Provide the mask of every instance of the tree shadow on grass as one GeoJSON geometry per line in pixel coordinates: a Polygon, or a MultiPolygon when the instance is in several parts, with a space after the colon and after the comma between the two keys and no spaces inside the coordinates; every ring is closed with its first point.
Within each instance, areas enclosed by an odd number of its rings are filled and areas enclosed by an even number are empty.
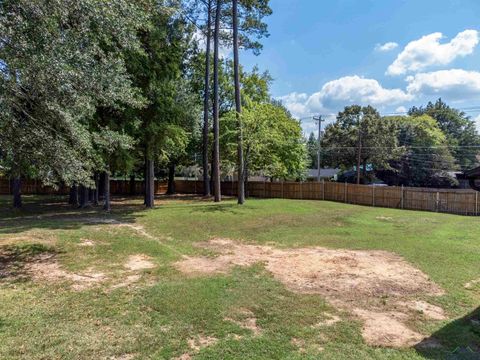
{"type": "Polygon", "coordinates": [[[142,216],[141,212],[146,210],[143,205],[140,198],[133,198],[112,197],[112,210],[108,212],[103,211],[102,206],[88,206],[87,208],[81,209],[68,204],[65,197],[57,196],[24,196],[24,207],[20,210],[9,209],[5,206],[5,197],[0,198],[0,234],[19,233],[34,229],[77,229],[81,227],[90,225],[113,224],[134,224],[138,218],[142,216]]]}
{"type": "Polygon", "coordinates": [[[436,332],[430,337],[415,346],[416,351],[425,358],[430,359],[467,360],[480,360],[480,306],[478,308],[466,316],[449,323],[436,332]]]}
{"type": "Polygon", "coordinates": [[[20,245],[9,245],[0,247],[0,282],[5,280],[19,282],[28,280],[29,277],[25,269],[26,264],[45,261],[55,256],[59,252],[52,248],[41,244],[22,244],[20,245]]]}

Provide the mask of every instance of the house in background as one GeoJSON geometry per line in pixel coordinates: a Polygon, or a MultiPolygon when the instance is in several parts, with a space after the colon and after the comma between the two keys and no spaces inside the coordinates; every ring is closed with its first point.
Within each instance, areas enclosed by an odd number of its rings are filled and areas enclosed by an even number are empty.
{"type": "MultiPolygon", "coordinates": [[[[337,181],[338,175],[339,174],[341,170],[340,169],[330,168],[322,168],[321,171],[321,179],[326,180],[330,180],[337,181]]],[[[318,169],[308,169],[307,176],[307,180],[312,181],[317,181],[318,169]]]]}

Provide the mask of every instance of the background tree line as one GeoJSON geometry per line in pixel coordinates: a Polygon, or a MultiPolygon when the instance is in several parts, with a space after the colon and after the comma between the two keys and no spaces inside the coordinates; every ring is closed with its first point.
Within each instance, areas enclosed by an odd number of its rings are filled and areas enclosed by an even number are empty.
{"type": "MultiPolygon", "coordinates": [[[[272,13],[267,0],[116,0],[54,1],[5,0],[0,3],[0,174],[13,179],[13,207],[21,207],[21,178],[35,178],[47,185],[71,187],[70,202],[83,207],[103,199],[106,211],[110,209],[109,180],[112,175],[145,180],[145,206],[154,206],[154,177],[169,176],[169,192],[174,192],[174,177],[178,166],[203,166],[205,182],[213,184],[216,200],[220,201],[219,182],[221,177],[235,174],[241,180],[259,172],[272,177],[299,178],[305,169],[306,155],[300,124],[269,93],[271,76],[258,70],[245,71],[240,64],[239,49],[251,50],[258,55],[261,49],[260,40],[268,34],[264,18],[272,13]],[[220,48],[233,48],[234,60],[219,57],[220,48]]],[[[210,186],[206,186],[206,195],[210,195],[210,186]]]]}
{"type": "MultiPolygon", "coordinates": [[[[322,154],[322,166],[329,166],[349,170],[356,169],[342,180],[354,182],[367,183],[376,178],[390,185],[420,186],[429,187],[450,187],[458,185],[457,180],[451,175],[451,171],[462,171],[478,165],[480,139],[473,120],[463,112],[450,107],[440,99],[433,103],[429,103],[424,107],[412,107],[406,115],[380,116],[379,112],[371,106],[362,107],[357,105],[348,106],[338,114],[335,122],[327,126],[321,140],[322,154]]],[[[309,156],[309,166],[316,167],[317,139],[314,134],[310,134],[307,144],[309,156]]]]}

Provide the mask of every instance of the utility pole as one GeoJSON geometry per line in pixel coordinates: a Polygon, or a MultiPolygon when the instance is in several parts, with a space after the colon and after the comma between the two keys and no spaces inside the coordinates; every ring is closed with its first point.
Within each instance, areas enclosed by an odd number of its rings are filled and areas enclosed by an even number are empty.
{"type": "Polygon", "coordinates": [[[322,117],[323,116],[319,116],[315,117],[314,115],[313,119],[318,122],[318,141],[317,160],[317,170],[318,168],[317,177],[317,181],[320,182],[321,180],[321,136],[322,126],[322,122],[325,121],[322,117]]]}
{"type": "Polygon", "coordinates": [[[360,185],[360,171],[361,161],[362,141],[362,131],[361,127],[362,123],[363,115],[362,111],[359,115],[358,120],[358,138],[357,149],[358,147],[357,154],[357,160],[356,179],[356,183],[360,185]]]}

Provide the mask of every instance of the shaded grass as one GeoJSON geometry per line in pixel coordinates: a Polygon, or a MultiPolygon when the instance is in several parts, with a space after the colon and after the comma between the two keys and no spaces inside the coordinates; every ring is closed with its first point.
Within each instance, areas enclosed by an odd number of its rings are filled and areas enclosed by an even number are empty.
{"type": "MultiPolygon", "coordinates": [[[[441,305],[452,319],[467,317],[475,311],[480,299],[480,286],[468,291],[463,287],[466,282],[480,277],[480,220],[474,218],[443,214],[363,207],[327,202],[283,200],[250,200],[240,208],[232,200],[217,204],[195,200],[164,200],[152,211],[141,211],[141,200],[118,203],[112,214],[105,215],[95,209],[79,210],[64,206],[57,209],[60,199],[28,197],[26,211],[13,213],[0,210],[0,240],[21,235],[26,237],[8,248],[19,253],[45,249],[41,235],[47,233],[56,239],[54,248],[62,265],[71,271],[81,271],[90,267],[115,274],[104,286],[81,292],[73,292],[67,283],[15,283],[0,280],[0,358],[57,358],[74,359],[105,358],[131,355],[137,358],[168,359],[190,351],[187,340],[201,335],[219,339],[216,343],[195,354],[197,359],[354,359],[388,359],[443,358],[458,347],[480,346],[479,335],[470,319],[444,322],[418,321],[413,324],[420,332],[436,335],[446,346],[440,351],[407,349],[399,350],[375,348],[366,345],[361,338],[361,324],[349,314],[340,313],[342,320],[331,327],[312,328],[329,313],[336,313],[320,296],[295,294],[288,291],[258,264],[250,268],[236,268],[231,274],[189,279],[170,266],[184,254],[197,254],[203,251],[193,245],[198,242],[220,237],[281,247],[321,246],[335,248],[388,250],[401,255],[427,274],[446,291],[446,295],[429,301],[441,305]],[[109,291],[107,287],[121,275],[122,265],[131,254],[149,255],[157,267],[144,272],[144,276],[154,280],[151,284],[109,291]],[[263,332],[258,336],[226,319],[242,307],[251,310],[263,332]],[[91,221],[99,218],[143,226],[153,238],[148,238],[129,228],[91,221]],[[78,247],[84,238],[97,244],[92,247],[78,247]],[[302,339],[302,350],[291,339],[302,339]]],[[[0,208],[5,207],[7,199],[0,196],[0,208]]]]}

